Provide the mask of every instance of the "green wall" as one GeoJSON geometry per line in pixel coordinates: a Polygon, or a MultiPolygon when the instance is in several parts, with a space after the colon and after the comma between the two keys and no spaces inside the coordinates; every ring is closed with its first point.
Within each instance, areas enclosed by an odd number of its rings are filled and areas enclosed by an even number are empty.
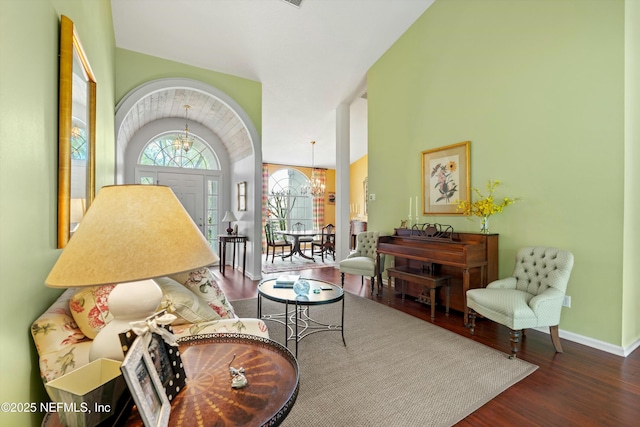
{"type": "Polygon", "coordinates": [[[118,103],[127,93],[145,83],[157,79],[182,77],[196,80],[210,85],[224,92],[236,101],[250,117],[256,127],[257,132],[261,135],[262,111],[262,85],[258,82],[234,76],[187,65],[180,63],[119,48],[116,51],[116,99],[118,103]]]}
{"type": "MultiPolygon", "coordinates": [[[[56,299],[60,292],[44,287],[44,281],[60,252],[56,247],[57,183],[58,81],[59,23],[60,15],[65,15],[73,20],[97,81],[96,187],[113,184],[115,163],[114,115],[116,102],[130,90],[144,82],[162,77],[183,77],[196,79],[214,86],[232,96],[249,115],[260,133],[261,126],[261,84],[256,82],[115,48],[110,2],[106,0],[0,0],[0,203],[0,317],[5,326],[0,332],[4,350],[0,357],[0,402],[37,402],[48,400],[39,375],[37,355],[29,330],[31,323],[56,299]]],[[[39,425],[43,414],[11,414],[0,412],[0,425],[39,425]]]]}
{"type": "MultiPolygon", "coordinates": [[[[618,346],[622,345],[623,259],[624,224],[638,219],[638,210],[624,222],[624,193],[635,183],[625,180],[624,160],[625,150],[625,5],[623,1],[539,0],[503,1],[437,0],[385,54],[368,72],[369,138],[369,187],[378,199],[370,204],[369,221],[372,228],[390,232],[407,216],[408,199],[421,193],[421,151],[464,141],[471,140],[471,185],[483,189],[488,179],[500,179],[503,183],[496,194],[524,199],[490,220],[490,230],[500,234],[500,276],[511,275],[516,248],[531,245],[549,245],[568,249],[575,254],[575,264],[568,289],[573,308],[563,310],[561,329],[618,346]]],[[[423,216],[420,221],[450,224],[460,231],[478,231],[479,223],[456,216],[423,216]]],[[[626,337],[624,345],[640,338],[636,327],[635,335],[626,337]]],[[[638,283],[628,285],[637,294],[638,283]]]]}
{"type": "Polygon", "coordinates": [[[640,264],[637,257],[640,252],[640,195],[636,183],[640,183],[640,124],[640,62],[640,2],[635,0],[627,0],[625,12],[625,183],[625,212],[623,298],[623,345],[631,345],[640,335],[640,280],[640,264]]]}
{"type": "MultiPolygon", "coordinates": [[[[90,1],[78,0],[1,0],[0,5],[0,287],[2,294],[0,301],[0,338],[3,350],[0,354],[0,402],[38,402],[45,398],[44,388],[40,379],[35,348],[30,335],[30,325],[61,292],[44,287],[44,280],[60,253],[56,248],[57,182],[59,18],[63,14],[73,19],[97,81],[97,186],[112,183],[114,150],[114,39],[109,0],[90,1]]],[[[0,411],[0,426],[39,425],[42,414],[10,414],[0,411]]]]}

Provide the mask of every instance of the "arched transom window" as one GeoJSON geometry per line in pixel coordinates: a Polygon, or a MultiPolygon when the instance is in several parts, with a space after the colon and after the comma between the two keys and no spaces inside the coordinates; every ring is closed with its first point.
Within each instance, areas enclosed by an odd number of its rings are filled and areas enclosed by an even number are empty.
{"type": "Polygon", "coordinates": [[[182,168],[196,169],[219,170],[220,166],[218,159],[214,152],[202,141],[198,137],[193,137],[194,141],[192,147],[187,151],[181,148],[176,148],[173,143],[180,135],[177,133],[167,133],[156,138],[149,142],[142,151],[138,163],[139,165],[154,166],[160,166],[182,168]]]}

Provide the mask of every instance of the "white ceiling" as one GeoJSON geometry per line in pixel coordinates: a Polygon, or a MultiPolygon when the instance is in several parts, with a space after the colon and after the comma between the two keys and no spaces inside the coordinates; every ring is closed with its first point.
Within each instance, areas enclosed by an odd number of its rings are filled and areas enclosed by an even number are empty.
{"type": "MultiPolygon", "coordinates": [[[[262,128],[263,162],[311,165],[311,140],[315,140],[315,166],[335,168],[335,109],[342,103],[352,104],[351,163],[366,154],[366,101],[359,97],[366,91],[366,72],[375,62],[435,0],[303,0],[300,9],[281,0],[111,0],[115,35],[117,47],[262,82],[262,128]]],[[[184,117],[181,104],[178,116],[184,117]]]]}

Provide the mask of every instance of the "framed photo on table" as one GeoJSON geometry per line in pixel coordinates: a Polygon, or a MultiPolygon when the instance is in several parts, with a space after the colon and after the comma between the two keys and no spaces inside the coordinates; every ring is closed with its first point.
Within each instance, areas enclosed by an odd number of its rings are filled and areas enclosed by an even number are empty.
{"type": "Polygon", "coordinates": [[[422,152],[422,181],[423,215],[465,215],[457,210],[458,204],[463,201],[470,202],[470,141],[463,142],[422,152]]]}
{"type": "Polygon", "coordinates": [[[238,194],[238,211],[245,211],[247,210],[246,203],[246,195],[247,197],[246,190],[247,183],[248,182],[244,181],[237,184],[238,194]]]}
{"type": "MultiPolygon", "coordinates": [[[[180,353],[179,348],[166,343],[160,335],[156,333],[152,333],[147,346],[147,350],[155,368],[168,400],[171,402],[176,396],[186,385],[186,375],[180,353]]],[[[122,346],[123,354],[126,356],[132,347],[134,341],[139,338],[131,329],[118,335],[122,346]]],[[[164,325],[163,327],[172,333],[174,333],[170,325],[164,325]]],[[[165,314],[164,310],[153,316],[165,314]]]]}
{"type": "Polygon", "coordinates": [[[170,404],[148,350],[144,337],[138,337],[134,341],[126,355],[121,367],[122,372],[131,394],[138,409],[138,412],[145,426],[149,426],[160,427],[168,425],[170,412],[170,404]]]}

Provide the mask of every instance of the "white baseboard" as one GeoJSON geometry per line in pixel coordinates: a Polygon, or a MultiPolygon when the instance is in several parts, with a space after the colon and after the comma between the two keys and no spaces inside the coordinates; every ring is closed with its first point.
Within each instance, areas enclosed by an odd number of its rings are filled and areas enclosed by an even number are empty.
{"type": "MultiPolygon", "coordinates": [[[[578,334],[560,329],[559,330],[559,334],[561,338],[587,346],[592,348],[610,353],[619,356],[626,357],[633,352],[636,348],[640,347],[640,339],[629,346],[625,348],[602,341],[578,334]]],[[[549,327],[542,327],[540,328],[532,328],[538,331],[549,334],[549,327]]]]}
{"type": "MultiPolygon", "coordinates": [[[[619,356],[626,357],[632,353],[635,350],[640,347],[640,339],[637,340],[629,346],[625,347],[618,346],[602,341],[578,334],[560,329],[559,330],[559,334],[561,338],[599,350],[619,356]]],[[[549,334],[549,327],[542,327],[540,328],[532,328],[538,331],[549,334]]],[[[383,279],[383,283],[388,287],[388,283],[386,279],[383,279]]]]}

